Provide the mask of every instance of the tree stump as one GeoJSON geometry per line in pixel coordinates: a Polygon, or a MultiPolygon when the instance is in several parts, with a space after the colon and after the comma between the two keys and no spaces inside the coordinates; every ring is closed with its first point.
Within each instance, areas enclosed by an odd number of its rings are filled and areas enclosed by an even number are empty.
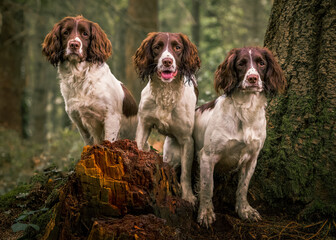
{"type": "Polygon", "coordinates": [[[120,237],[124,239],[178,239],[179,235],[172,226],[191,224],[193,220],[193,210],[191,205],[180,198],[180,188],[174,171],[162,161],[162,157],[153,151],[148,152],[138,151],[135,141],[121,140],[112,143],[105,141],[100,145],[84,147],[81,159],[77,164],[75,173],[70,176],[66,185],[61,189],[58,202],[53,209],[53,216],[46,229],[43,239],[112,239],[120,237]],[[156,232],[152,229],[157,229],[160,233],[156,232]]]}

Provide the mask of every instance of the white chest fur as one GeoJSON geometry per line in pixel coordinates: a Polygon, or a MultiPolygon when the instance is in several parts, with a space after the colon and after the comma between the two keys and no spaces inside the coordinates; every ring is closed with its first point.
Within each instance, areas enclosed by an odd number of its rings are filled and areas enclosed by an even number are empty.
{"type": "Polygon", "coordinates": [[[64,98],[67,112],[72,111],[79,107],[94,107],[95,109],[99,109],[99,112],[104,111],[108,108],[121,109],[122,107],[123,92],[119,81],[114,77],[106,63],[100,65],[83,62],[77,65],[71,65],[68,61],[59,66],[60,86],[62,94],[64,98]]]}

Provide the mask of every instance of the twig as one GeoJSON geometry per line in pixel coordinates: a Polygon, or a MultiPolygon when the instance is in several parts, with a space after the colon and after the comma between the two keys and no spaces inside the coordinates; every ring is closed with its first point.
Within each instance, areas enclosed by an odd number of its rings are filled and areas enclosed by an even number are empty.
{"type": "Polygon", "coordinates": [[[319,234],[324,227],[328,221],[328,219],[327,219],[322,226],[318,231],[318,232],[314,234],[314,235],[309,238],[308,238],[304,240],[309,240],[319,235],[319,234]]]}

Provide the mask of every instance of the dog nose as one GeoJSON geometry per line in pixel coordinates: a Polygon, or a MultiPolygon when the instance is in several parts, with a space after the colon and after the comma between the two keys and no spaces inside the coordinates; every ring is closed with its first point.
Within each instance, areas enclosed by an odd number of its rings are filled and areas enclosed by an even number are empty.
{"type": "Polygon", "coordinates": [[[248,82],[252,84],[255,84],[256,83],[258,79],[258,75],[256,74],[250,74],[252,75],[248,75],[247,78],[248,82]]]}
{"type": "Polygon", "coordinates": [[[80,47],[80,43],[77,41],[73,41],[69,42],[69,47],[74,50],[78,50],[80,47]]]}
{"type": "Polygon", "coordinates": [[[163,61],[163,64],[165,67],[169,67],[173,64],[173,60],[170,58],[165,58],[161,61],[163,61]]]}

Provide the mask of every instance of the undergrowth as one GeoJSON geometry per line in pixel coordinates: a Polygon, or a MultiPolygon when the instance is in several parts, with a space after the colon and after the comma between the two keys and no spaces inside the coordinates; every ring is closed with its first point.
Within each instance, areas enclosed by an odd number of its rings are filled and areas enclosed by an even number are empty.
{"type": "Polygon", "coordinates": [[[54,134],[49,140],[42,144],[37,143],[28,139],[23,139],[14,131],[0,128],[0,195],[4,194],[20,183],[26,182],[33,176],[47,168],[52,167],[66,172],[72,170],[80,157],[84,144],[76,130],[67,128],[54,134]]]}

